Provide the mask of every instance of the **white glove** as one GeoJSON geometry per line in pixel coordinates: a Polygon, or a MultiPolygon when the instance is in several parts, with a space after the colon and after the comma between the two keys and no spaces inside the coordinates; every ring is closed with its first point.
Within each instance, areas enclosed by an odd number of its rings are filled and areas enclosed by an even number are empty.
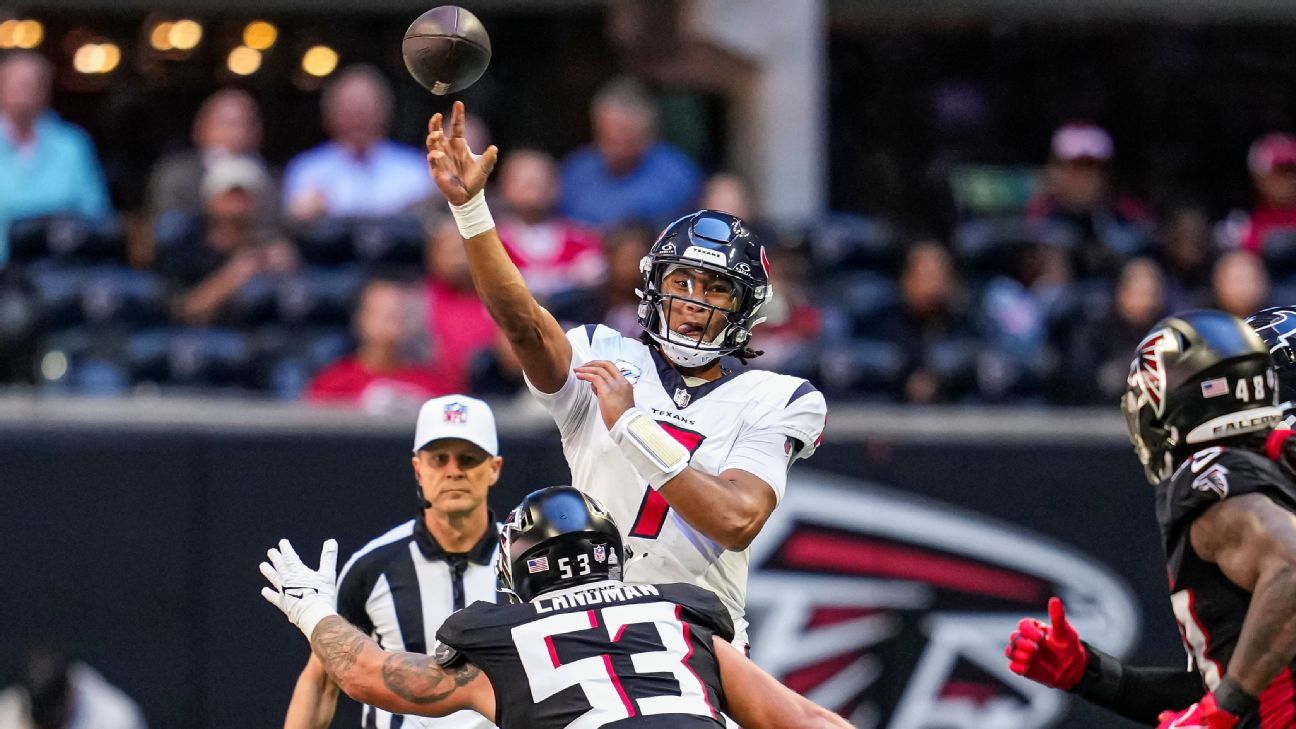
{"type": "Polygon", "coordinates": [[[260,563],[260,571],[272,587],[263,588],[261,594],[269,602],[284,612],[290,621],[300,629],[309,641],[318,623],[325,618],[336,614],[336,566],[338,545],[335,539],[327,539],[322,548],[319,571],[312,570],[304,564],[287,539],[280,539],[278,549],[272,548],[267,551],[269,562],[260,563]]]}

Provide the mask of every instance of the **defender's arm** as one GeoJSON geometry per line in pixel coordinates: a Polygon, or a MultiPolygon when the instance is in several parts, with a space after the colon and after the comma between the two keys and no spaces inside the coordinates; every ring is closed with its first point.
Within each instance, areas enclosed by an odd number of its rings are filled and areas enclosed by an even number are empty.
{"type": "Polygon", "coordinates": [[[720,675],[729,713],[746,729],[817,729],[851,727],[850,723],[838,715],[812,702],[788,688],[767,673],[722,638],[714,637],[713,642],[720,669],[720,675]]]}

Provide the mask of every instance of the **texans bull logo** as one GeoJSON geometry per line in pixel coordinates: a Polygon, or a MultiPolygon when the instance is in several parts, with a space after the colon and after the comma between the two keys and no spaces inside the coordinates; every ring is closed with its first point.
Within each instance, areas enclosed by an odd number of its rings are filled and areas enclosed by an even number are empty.
{"type": "Polygon", "coordinates": [[[793,475],[784,499],[753,546],[748,601],[753,659],[794,689],[847,717],[861,729],[1037,729],[1057,719],[1065,709],[1066,696],[1010,673],[1002,648],[1022,615],[1041,615],[1050,594],[1062,597],[1079,632],[1097,646],[1123,659],[1133,648],[1140,620],[1132,594],[1113,574],[1080,553],[1009,524],[857,480],[811,471],[793,475]]]}

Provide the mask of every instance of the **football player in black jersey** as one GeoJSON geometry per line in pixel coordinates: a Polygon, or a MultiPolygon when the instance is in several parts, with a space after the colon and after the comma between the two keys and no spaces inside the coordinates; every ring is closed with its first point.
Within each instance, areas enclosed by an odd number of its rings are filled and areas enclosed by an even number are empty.
{"type": "Polygon", "coordinates": [[[1285,340],[1295,324],[1282,310],[1265,310],[1250,318],[1251,327],[1219,311],[1192,312],[1162,320],[1142,342],[1131,366],[1128,389],[1122,403],[1134,445],[1149,480],[1156,486],[1156,509],[1168,562],[1174,611],[1195,670],[1131,668],[1084,643],[1066,620],[1062,602],[1054,597],[1049,603],[1050,625],[1023,619],[1007,648],[1013,671],[1050,686],[1063,688],[1149,726],[1218,729],[1289,729],[1296,726],[1296,680],[1291,672],[1296,649],[1296,489],[1291,476],[1291,431],[1280,427],[1279,386],[1275,363],[1290,377],[1291,351],[1285,340]]]}
{"type": "Polygon", "coordinates": [[[627,556],[615,523],[591,498],[569,486],[535,491],[518,506],[501,529],[500,587],[520,601],[509,606],[477,602],[450,616],[436,634],[440,643],[432,655],[387,651],[334,613],[336,541],[326,541],[318,572],[305,566],[285,539],[260,568],[271,585],[261,593],[306,634],[315,653],[342,690],[358,701],[398,713],[442,716],[464,709],[476,710],[504,729],[592,729],[605,726],[655,729],[726,726],[725,711],[747,728],[850,727],[845,720],[805,699],[764,672],[731,645],[734,627],[728,611],[714,593],[688,584],[628,585],[619,580],[627,556]]]}

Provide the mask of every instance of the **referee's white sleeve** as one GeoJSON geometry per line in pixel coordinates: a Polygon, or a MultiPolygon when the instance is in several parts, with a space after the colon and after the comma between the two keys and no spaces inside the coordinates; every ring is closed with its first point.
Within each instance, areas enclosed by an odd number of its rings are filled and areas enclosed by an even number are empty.
{"type": "Polygon", "coordinates": [[[789,446],[790,437],[783,432],[772,428],[765,428],[744,436],[737,442],[720,470],[738,469],[751,473],[770,485],[774,491],[778,502],[782,500],[786,486],[788,470],[798,446],[795,442],[789,446]]]}

